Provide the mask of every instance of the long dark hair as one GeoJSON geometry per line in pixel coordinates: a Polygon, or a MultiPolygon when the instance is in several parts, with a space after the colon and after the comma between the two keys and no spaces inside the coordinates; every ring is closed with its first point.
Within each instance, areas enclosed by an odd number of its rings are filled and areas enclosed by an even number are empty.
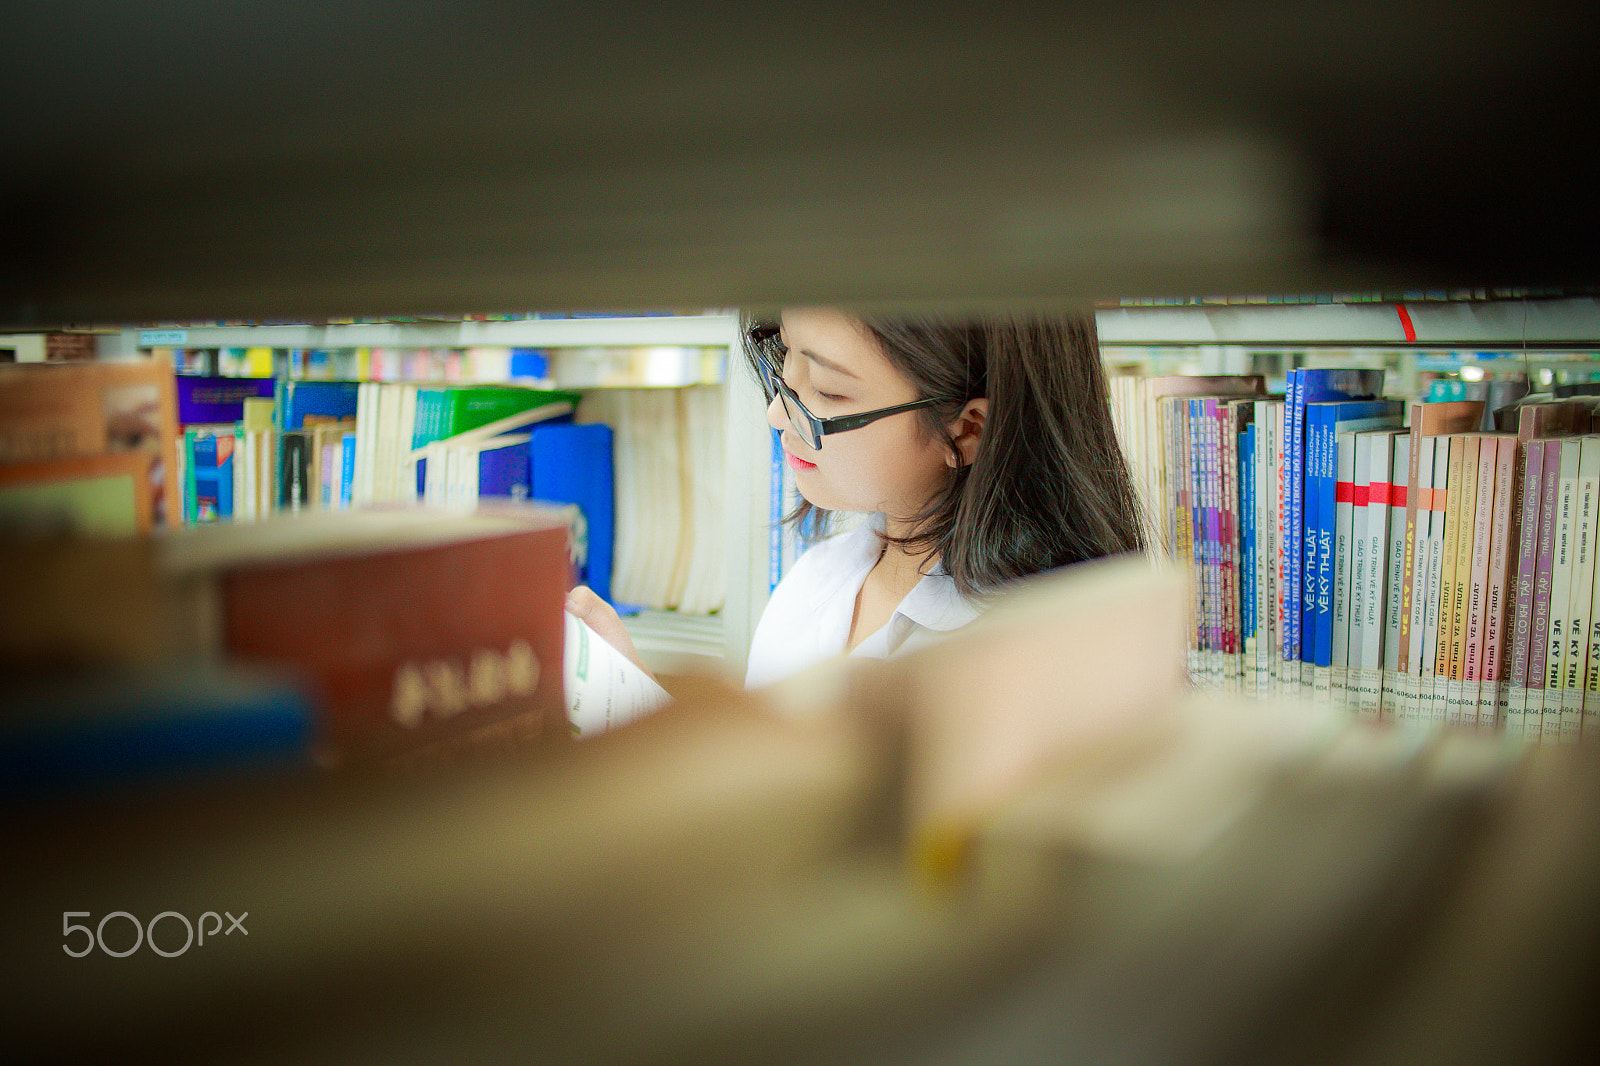
{"type": "MultiPolygon", "coordinates": [[[[912,521],[916,532],[904,538],[886,538],[927,556],[936,554],[963,594],[981,595],[1023,576],[1094,558],[1143,550],[1138,501],[1115,434],[1093,319],[1087,314],[995,316],[969,322],[859,316],[886,356],[933,405],[919,412],[928,431],[947,440],[957,461],[945,486],[912,521]],[[987,420],[971,465],[964,464],[945,428],[970,399],[988,397],[987,420]]],[[[745,357],[758,377],[765,354],[761,339],[770,316],[745,315],[745,357]]],[[[786,520],[801,527],[826,529],[827,514],[804,500],[786,520]]]]}

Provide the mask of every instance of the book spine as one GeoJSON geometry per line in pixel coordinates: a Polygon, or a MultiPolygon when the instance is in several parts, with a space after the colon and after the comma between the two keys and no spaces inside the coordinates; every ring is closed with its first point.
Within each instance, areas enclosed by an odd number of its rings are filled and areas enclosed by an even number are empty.
{"type": "Polygon", "coordinates": [[[1219,590],[1218,556],[1221,552],[1216,525],[1216,503],[1216,400],[1197,400],[1189,409],[1190,427],[1195,467],[1194,487],[1197,521],[1195,540],[1200,546],[1200,565],[1205,593],[1205,639],[1202,666],[1207,686],[1218,686],[1218,654],[1221,649],[1221,596],[1219,590]]]}
{"type": "Polygon", "coordinates": [[[1563,741],[1576,742],[1581,735],[1593,577],[1595,568],[1594,543],[1597,487],[1600,483],[1600,436],[1585,436],[1579,439],[1580,457],[1574,534],[1575,552],[1564,658],[1562,737],[1563,741]]]}
{"type": "MultiPolygon", "coordinates": [[[[1561,478],[1562,440],[1546,441],[1540,493],[1540,517],[1527,676],[1528,695],[1525,731],[1526,739],[1539,740],[1543,738],[1544,723],[1543,714],[1551,607],[1557,509],[1561,478]]],[[[1558,738],[1553,730],[1551,740],[1558,738]]]]}
{"type": "Polygon", "coordinates": [[[1545,441],[1536,439],[1518,443],[1521,459],[1521,472],[1515,583],[1510,630],[1511,650],[1507,673],[1509,693],[1505,716],[1505,732],[1514,739],[1523,739],[1527,731],[1527,718],[1530,642],[1533,631],[1534,589],[1538,566],[1539,533],[1541,520],[1541,496],[1545,457],[1545,441]]]}
{"type": "Polygon", "coordinates": [[[1275,691],[1276,664],[1281,658],[1281,641],[1279,637],[1279,554],[1277,533],[1281,498],[1281,464],[1277,444],[1281,432],[1279,406],[1270,401],[1259,401],[1257,407],[1257,424],[1260,443],[1258,479],[1258,580],[1261,591],[1258,601],[1258,658],[1262,687],[1268,691],[1275,691]]]}
{"type": "Polygon", "coordinates": [[[1335,520],[1333,556],[1333,595],[1330,637],[1330,659],[1334,672],[1331,685],[1336,699],[1345,699],[1355,691],[1349,683],[1351,666],[1359,667],[1359,657],[1352,661],[1352,616],[1357,606],[1356,582],[1358,571],[1364,574],[1365,551],[1356,549],[1358,510],[1364,519],[1367,486],[1364,482],[1358,490],[1356,482],[1356,436],[1350,433],[1336,435],[1334,448],[1336,472],[1333,497],[1335,520]]]}
{"type": "Polygon", "coordinates": [[[1400,632],[1401,620],[1405,606],[1403,581],[1406,538],[1405,517],[1408,504],[1408,486],[1405,480],[1411,468],[1412,437],[1403,433],[1395,436],[1389,471],[1389,491],[1386,592],[1383,662],[1384,671],[1380,695],[1380,712],[1383,717],[1398,720],[1404,710],[1400,632]]]}
{"type": "Polygon", "coordinates": [[[1384,552],[1387,542],[1388,497],[1388,470],[1392,433],[1378,432],[1357,437],[1357,486],[1358,504],[1353,535],[1357,555],[1352,590],[1351,644],[1353,704],[1364,717],[1377,718],[1381,709],[1379,703],[1384,617],[1384,552]]]}
{"type": "MultiPolygon", "coordinates": [[[[1398,658],[1404,670],[1414,676],[1417,658],[1413,636],[1415,624],[1420,612],[1415,605],[1415,583],[1421,480],[1423,469],[1427,470],[1431,480],[1431,462],[1423,465],[1422,404],[1411,404],[1410,413],[1406,511],[1403,526],[1404,550],[1402,564],[1400,622],[1397,645],[1398,658]]],[[[1408,681],[1406,703],[1412,703],[1408,681]]],[[[1432,454],[1431,445],[1427,447],[1429,461],[1432,454]]]]}
{"type": "MultiPolygon", "coordinates": [[[[1595,561],[1590,586],[1590,605],[1585,654],[1584,682],[1580,702],[1580,738],[1588,738],[1591,742],[1600,732],[1600,561],[1595,561]]],[[[1600,544],[1592,543],[1591,552],[1600,552],[1600,544]]],[[[1600,530],[1590,529],[1591,539],[1600,534],[1600,530]]],[[[1600,512],[1600,501],[1596,502],[1596,509],[1600,512]]]]}
{"type": "Polygon", "coordinates": [[[1542,736],[1546,740],[1563,740],[1563,690],[1565,686],[1565,663],[1569,634],[1572,581],[1576,555],[1576,523],[1578,486],[1581,458],[1581,438],[1564,438],[1561,443],[1562,450],[1556,511],[1546,657],[1542,736]]]}
{"type": "MultiPolygon", "coordinates": [[[[1460,443],[1461,453],[1458,477],[1459,490],[1452,491],[1451,513],[1447,519],[1447,544],[1454,548],[1453,557],[1446,564],[1449,616],[1447,632],[1442,636],[1448,655],[1447,678],[1447,719],[1457,724],[1468,722],[1464,676],[1467,605],[1471,583],[1477,495],[1477,480],[1480,437],[1462,434],[1453,440],[1452,449],[1460,443]]],[[[1470,720],[1476,723],[1476,698],[1474,693],[1470,720]]],[[[1452,470],[1457,458],[1452,455],[1452,470]]]]}
{"type": "Polygon", "coordinates": [[[1511,569],[1515,556],[1514,545],[1517,441],[1513,436],[1496,439],[1493,478],[1493,511],[1490,521],[1489,551],[1485,600],[1484,635],[1481,673],[1486,695],[1480,699],[1480,725],[1492,730],[1503,730],[1509,690],[1506,669],[1509,658],[1510,599],[1512,592],[1511,569]]]}
{"type": "Polygon", "coordinates": [[[1434,486],[1429,518],[1428,560],[1424,576],[1426,610],[1422,634],[1422,681],[1420,692],[1424,709],[1423,720],[1438,724],[1445,720],[1444,693],[1438,679],[1441,665],[1447,666],[1447,656],[1440,656],[1441,617],[1446,610],[1443,585],[1444,552],[1446,540],[1451,439],[1447,435],[1436,438],[1434,457],[1434,486]]]}
{"type": "Polygon", "coordinates": [[[1240,463],[1239,470],[1241,537],[1240,577],[1241,581],[1240,620],[1242,641],[1240,649],[1243,686],[1247,694],[1254,696],[1260,692],[1259,664],[1257,656],[1261,643],[1258,606],[1260,595],[1258,564],[1260,552],[1260,526],[1258,518],[1258,461],[1257,430],[1253,422],[1254,403],[1251,407],[1252,422],[1246,425],[1240,435],[1240,463]]]}
{"type": "Polygon", "coordinates": [[[1485,687],[1485,660],[1487,649],[1487,615],[1491,608],[1489,602],[1489,574],[1491,541],[1494,523],[1499,439],[1491,437],[1480,438],[1472,545],[1469,568],[1462,666],[1464,720],[1482,726],[1492,726],[1494,719],[1492,686],[1485,687]],[[1484,699],[1484,691],[1489,692],[1488,707],[1484,699]]]}
{"type": "MultiPolygon", "coordinates": [[[[1301,508],[1303,445],[1301,433],[1303,422],[1303,409],[1300,404],[1300,372],[1292,370],[1288,375],[1286,400],[1284,406],[1284,474],[1285,484],[1283,510],[1284,550],[1284,585],[1286,596],[1284,647],[1283,658],[1292,664],[1301,659],[1301,635],[1300,631],[1302,598],[1301,579],[1302,512],[1301,508]]],[[[1291,674],[1298,667],[1290,666],[1291,674]]]]}
{"type": "Polygon", "coordinates": [[[1321,471],[1319,446],[1321,441],[1318,420],[1321,408],[1302,409],[1301,420],[1302,464],[1300,476],[1300,509],[1298,551],[1300,570],[1299,606],[1300,612],[1299,635],[1302,663],[1316,664],[1317,660],[1316,634],[1317,594],[1317,548],[1321,471]]]}

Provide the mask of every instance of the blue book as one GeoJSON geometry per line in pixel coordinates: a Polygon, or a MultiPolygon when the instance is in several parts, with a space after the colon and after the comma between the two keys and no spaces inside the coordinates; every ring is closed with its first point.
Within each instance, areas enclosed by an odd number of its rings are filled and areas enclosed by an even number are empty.
{"type": "Polygon", "coordinates": [[[278,422],[277,428],[280,433],[303,429],[308,414],[334,419],[355,418],[357,411],[356,403],[360,382],[350,381],[286,380],[278,382],[276,414],[278,422]]]}
{"type": "MultiPolygon", "coordinates": [[[[1284,409],[1285,501],[1284,510],[1285,564],[1284,587],[1287,593],[1303,600],[1305,584],[1305,481],[1307,454],[1305,427],[1306,404],[1341,399],[1377,399],[1383,390],[1384,371],[1380,369],[1317,369],[1303,368],[1289,371],[1284,409]]],[[[1284,659],[1311,662],[1310,634],[1303,633],[1304,610],[1287,610],[1285,620],[1284,659]]]]}
{"type": "Polygon", "coordinates": [[[574,538],[574,565],[576,582],[586,585],[610,603],[616,520],[613,429],[603,424],[539,423],[532,428],[529,448],[532,498],[577,506],[583,518],[582,536],[574,538]]]}
{"type": "Polygon", "coordinates": [[[235,438],[230,432],[191,428],[185,431],[183,440],[185,467],[183,510],[185,523],[191,525],[213,522],[231,517],[233,513],[233,479],[235,438]]]}
{"type": "Polygon", "coordinates": [[[1256,429],[1253,423],[1245,426],[1239,439],[1240,533],[1241,555],[1241,634],[1244,639],[1253,639],[1256,635],[1256,560],[1258,528],[1256,513],[1255,473],[1256,469],[1255,454],[1256,429]]]}
{"type": "Polygon", "coordinates": [[[157,669],[71,675],[46,682],[6,684],[0,698],[0,794],[16,797],[48,798],[84,790],[122,787],[184,774],[232,773],[249,770],[310,770],[315,709],[309,692],[300,684],[280,676],[233,667],[176,666],[157,669]]]}
{"type": "Polygon", "coordinates": [[[490,440],[477,453],[478,477],[477,494],[480,499],[493,497],[527,501],[532,495],[531,485],[530,438],[529,434],[516,434],[490,440]]]}
{"type": "Polygon", "coordinates": [[[1399,400],[1319,401],[1306,405],[1307,453],[1311,460],[1306,477],[1305,523],[1306,527],[1305,594],[1303,598],[1302,631],[1311,635],[1306,660],[1318,666],[1330,666],[1332,661],[1332,608],[1335,565],[1333,546],[1336,533],[1337,434],[1350,430],[1400,427],[1405,405],[1399,400]]]}
{"type": "Polygon", "coordinates": [[[355,475],[356,432],[348,431],[341,436],[339,479],[338,477],[337,507],[348,510],[352,505],[353,484],[355,475]]]}

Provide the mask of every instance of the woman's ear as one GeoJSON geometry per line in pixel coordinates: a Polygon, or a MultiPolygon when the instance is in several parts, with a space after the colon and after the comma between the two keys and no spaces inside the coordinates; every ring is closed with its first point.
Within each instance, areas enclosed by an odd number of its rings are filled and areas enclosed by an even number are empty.
{"type": "MultiPolygon", "coordinates": [[[[961,465],[966,466],[972,463],[986,426],[989,401],[984,396],[968,401],[959,414],[949,425],[953,445],[960,456],[961,465]]],[[[953,468],[957,467],[956,455],[950,455],[946,457],[947,465],[953,468]]]]}

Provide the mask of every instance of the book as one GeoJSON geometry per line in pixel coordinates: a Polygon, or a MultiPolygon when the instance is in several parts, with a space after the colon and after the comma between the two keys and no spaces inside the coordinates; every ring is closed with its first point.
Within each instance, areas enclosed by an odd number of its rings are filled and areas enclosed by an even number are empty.
{"type": "Polygon", "coordinates": [[[1381,717],[1384,666],[1383,655],[1387,626],[1388,556],[1391,497],[1390,474],[1395,440],[1402,435],[1399,431],[1374,431],[1357,434],[1357,468],[1366,472],[1355,476],[1364,480],[1355,490],[1363,511],[1355,535],[1358,552],[1364,556],[1364,566],[1354,566],[1357,578],[1351,611],[1350,644],[1354,675],[1354,709],[1365,718],[1381,717]]]}
{"type": "Polygon", "coordinates": [[[1510,642],[1511,600],[1513,593],[1512,569],[1516,556],[1516,463],[1521,443],[1514,435],[1502,434],[1497,438],[1494,465],[1489,475],[1493,481],[1493,511],[1490,519],[1480,676],[1482,685],[1479,702],[1479,725],[1491,729],[1503,729],[1508,698],[1506,667],[1510,642]]]}
{"type": "Polygon", "coordinates": [[[0,795],[33,801],[60,802],[63,798],[156,781],[250,773],[292,773],[309,767],[313,714],[311,694],[291,676],[221,664],[155,664],[75,671],[69,674],[8,681],[0,685],[0,700],[7,712],[0,716],[0,795]]]}
{"type": "Polygon", "coordinates": [[[151,484],[152,466],[149,456],[141,451],[0,464],[0,530],[15,535],[72,535],[96,537],[123,537],[149,532],[154,524],[153,508],[157,493],[151,484]]]}
{"type": "Polygon", "coordinates": [[[1515,586],[1510,628],[1511,650],[1506,670],[1509,688],[1505,719],[1505,732],[1514,739],[1522,739],[1526,736],[1528,698],[1530,641],[1533,631],[1534,589],[1537,572],[1542,488],[1544,469],[1545,441],[1541,439],[1519,440],[1520,464],[1522,482],[1518,507],[1518,539],[1515,586]]]}
{"type": "Polygon", "coordinates": [[[1440,656],[1441,619],[1447,614],[1444,593],[1443,573],[1445,557],[1452,437],[1443,435],[1434,439],[1433,462],[1433,487],[1429,511],[1425,565],[1420,566],[1418,578],[1427,594],[1419,596],[1419,602],[1425,604],[1422,628],[1420,632],[1421,682],[1419,689],[1419,712],[1423,721],[1437,724],[1444,723],[1446,715],[1446,690],[1439,680],[1441,665],[1447,669],[1448,655],[1440,656]]]}
{"type": "Polygon", "coordinates": [[[569,612],[564,612],[564,676],[566,712],[575,736],[584,739],[627,724],[666,707],[671,697],[656,681],[594,631],[589,625],[569,612]]]}
{"type": "Polygon", "coordinates": [[[1488,696],[1486,707],[1484,667],[1487,645],[1488,614],[1499,607],[1498,599],[1490,605],[1490,554],[1496,514],[1500,445],[1508,441],[1514,449],[1515,438],[1485,435],[1479,438],[1470,544],[1464,544],[1458,566],[1465,574],[1457,576],[1463,586],[1464,613],[1461,636],[1460,691],[1460,716],[1463,723],[1481,726],[1493,726],[1495,701],[1492,686],[1487,688],[1488,696]]]}
{"type": "MultiPolygon", "coordinates": [[[[1553,572],[1558,504],[1561,490],[1563,439],[1545,441],[1540,492],[1537,548],[1527,672],[1524,736],[1531,740],[1543,739],[1552,596],[1553,572]]],[[[1559,730],[1552,730],[1551,739],[1557,739],[1559,730]]]]}
{"type": "Polygon", "coordinates": [[[1574,502],[1573,543],[1573,563],[1564,635],[1566,646],[1563,653],[1561,740],[1569,742],[1580,740],[1586,679],[1595,561],[1595,524],[1600,515],[1600,436],[1586,435],[1579,439],[1579,469],[1574,502]]]}
{"type": "Polygon", "coordinates": [[[614,453],[614,429],[602,423],[545,423],[532,428],[529,449],[532,499],[577,506],[583,519],[572,537],[572,561],[576,582],[587,586],[603,599],[610,602],[616,514],[614,453]]]}
{"type": "Polygon", "coordinates": [[[352,381],[332,381],[287,378],[278,380],[275,394],[277,418],[276,428],[280,433],[304,429],[309,418],[318,418],[329,421],[354,420],[358,413],[360,383],[352,381]]]}
{"type": "Polygon", "coordinates": [[[196,661],[226,661],[297,671],[319,699],[314,743],[319,764],[345,766],[509,742],[562,740],[569,735],[562,686],[562,614],[568,584],[566,515],[528,505],[505,505],[450,515],[411,507],[279,515],[250,524],[220,524],[184,530],[159,545],[162,575],[173,591],[180,650],[196,661]]]}
{"type": "Polygon", "coordinates": [[[237,442],[236,431],[233,427],[190,427],[184,431],[184,522],[190,525],[229,519],[233,516],[235,446],[237,442]]]}
{"type": "MultiPolygon", "coordinates": [[[[89,362],[0,365],[0,465],[49,463],[59,460],[86,460],[111,454],[131,453],[143,456],[149,465],[148,473],[133,480],[133,489],[146,497],[134,506],[135,515],[149,514],[153,526],[178,525],[182,522],[175,387],[170,359],[154,358],[135,362],[89,362]]],[[[62,488],[62,499],[74,496],[83,486],[62,488]]],[[[43,497],[35,495],[31,506],[44,506],[43,497]]],[[[65,512],[77,513],[75,505],[63,504],[65,512]]],[[[36,475],[46,468],[33,467],[36,475]]]]}
{"type": "Polygon", "coordinates": [[[1565,709],[1563,692],[1566,686],[1566,660],[1568,656],[1571,595],[1576,563],[1578,539],[1577,515],[1583,437],[1569,437],[1559,440],[1560,456],[1555,507],[1545,664],[1541,737],[1548,741],[1562,741],[1565,709]]]}
{"type": "Polygon", "coordinates": [[[176,375],[174,379],[177,420],[181,428],[204,424],[235,424],[243,418],[243,401],[248,398],[272,398],[277,386],[277,380],[270,377],[256,378],[209,375],[176,375]]]}
{"type": "Polygon", "coordinates": [[[1380,716],[1390,720],[1408,719],[1410,712],[1405,699],[1408,686],[1403,681],[1404,664],[1401,659],[1399,637],[1404,599],[1402,592],[1406,546],[1405,518],[1408,501],[1408,486],[1406,480],[1410,473],[1412,440],[1408,432],[1394,436],[1392,460],[1389,469],[1388,494],[1388,536],[1384,638],[1382,662],[1383,671],[1379,701],[1380,716]]]}

